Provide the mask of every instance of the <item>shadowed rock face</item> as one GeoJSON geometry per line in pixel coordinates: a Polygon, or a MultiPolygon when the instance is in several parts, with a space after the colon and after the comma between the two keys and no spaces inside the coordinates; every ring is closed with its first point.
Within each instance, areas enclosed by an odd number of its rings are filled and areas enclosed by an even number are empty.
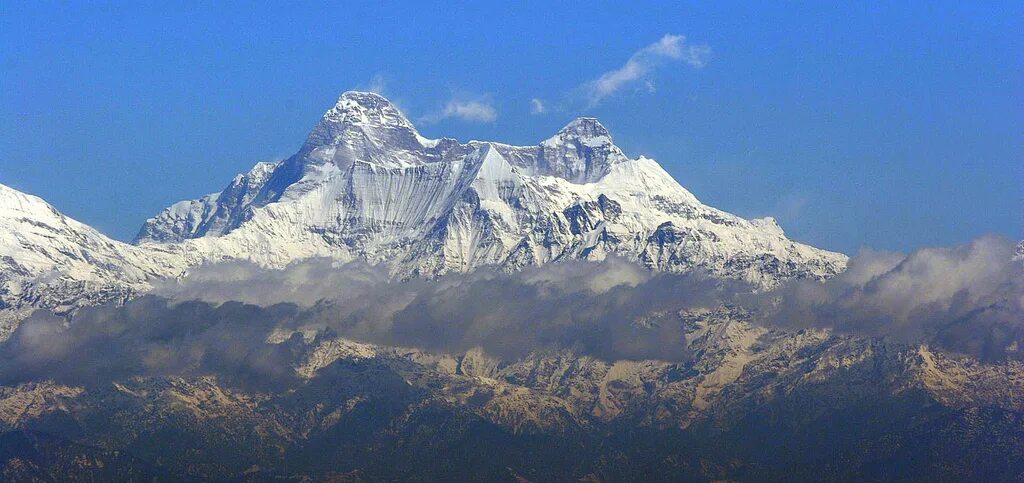
{"type": "Polygon", "coordinates": [[[610,133],[596,118],[578,118],[559,131],[556,135],[541,143],[537,158],[540,172],[566,179],[575,183],[596,182],[611,172],[614,165],[629,160],[613,142],[610,133]]]}

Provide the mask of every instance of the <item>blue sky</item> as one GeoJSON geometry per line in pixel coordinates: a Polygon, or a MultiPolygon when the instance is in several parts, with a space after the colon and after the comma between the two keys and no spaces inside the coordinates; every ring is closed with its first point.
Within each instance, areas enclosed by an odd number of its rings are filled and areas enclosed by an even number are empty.
{"type": "Polygon", "coordinates": [[[922,246],[960,243],[987,232],[1024,238],[1024,2],[917,2],[886,6],[788,2],[780,6],[717,2],[713,5],[630,2],[626,5],[570,2],[556,7],[540,1],[514,10],[476,2],[451,7],[413,2],[338,4],[265,2],[167,5],[1,2],[0,7],[0,182],[43,197],[66,213],[119,239],[130,239],[144,220],[172,202],[217,191],[256,162],[292,155],[316,121],[343,90],[381,88],[428,135],[534,144],[579,115],[598,116],[628,154],[653,157],[704,202],[746,217],[774,215],[792,238],[852,254],[862,247],[905,251],[922,246]]]}

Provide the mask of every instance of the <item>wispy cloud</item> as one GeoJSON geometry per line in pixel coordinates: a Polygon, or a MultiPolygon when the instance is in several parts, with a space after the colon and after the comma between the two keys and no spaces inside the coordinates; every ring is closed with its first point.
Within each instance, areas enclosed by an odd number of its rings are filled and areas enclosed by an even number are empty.
{"type": "Polygon", "coordinates": [[[646,78],[654,69],[665,62],[682,61],[694,68],[703,68],[711,53],[711,47],[704,45],[687,45],[684,36],[667,34],[657,41],[634,53],[622,67],[606,72],[596,79],[590,81],[581,86],[584,95],[591,106],[596,105],[609,96],[634,83],[642,81],[649,90],[653,90],[653,82],[646,78]]]}
{"type": "Polygon", "coordinates": [[[530,101],[530,110],[531,114],[541,114],[545,113],[546,109],[544,102],[540,99],[536,98],[532,98],[530,101]]]}
{"type": "Polygon", "coordinates": [[[381,74],[377,74],[372,77],[368,86],[367,87],[367,91],[375,93],[380,95],[384,95],[386,87],[386,82],[384,78],[381,74]]]}
{"type": "Polygon", "coordinates": [[[361,83],[355,86],[354,89],[360,91],[370,92],[381,95],[386,95],[387,82],[383,74],[377,73],[365,83],[361,83]]]}
{"type": "Polygon", "coordinates": [[[801,219],[806,209],[812,203],[808,194],[791,192],[784,195],[777,200],[771,212],[772,215],[788,226],[792,224],[797,224],[801,219]]]}
{"type": "Polygon", "coordinates": [[[467,122],[487,123],[496,121],[498,115],[496,109],[488,98],[478,98],[476,99],[452,99],[448,101],[440,111],[433,114],[422,117],[420,121],[429,123],[438,122],[445,119],[455,118],[467,122]]]}

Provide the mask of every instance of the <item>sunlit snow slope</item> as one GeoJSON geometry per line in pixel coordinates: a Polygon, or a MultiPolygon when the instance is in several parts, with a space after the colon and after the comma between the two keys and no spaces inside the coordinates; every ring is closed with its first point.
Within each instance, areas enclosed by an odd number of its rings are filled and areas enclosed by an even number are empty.
{"type": "Polygon", "coordinates": [[[251,172],[237,176],[225,190],[198,200],[179,202],[146,222],[135,241],[142,246],[186,244],[190,250],[214,257],[245,258],[267,266],[280,266],[296,259],[316,255],[344,260],[359,259],[388,264],[398,277],[429,276],[493,265],[508,269],[568,259],[598,260],[615,253],[657,270],[687,271],[699,268],[724,277],[742,279],[767,287],[789,278],[826,278],[844,269],[847,257],[791,241],[771,218],[747,220],[704,205],[667,174],[653,159],[626,157],[596,118],[577,118],[552,137],[535,146],[514,146],[491,142],[424,139],[392,103],[373,93],[346,92],[318,123],[298,153],[285,161],[258,164],[251,172]]]}

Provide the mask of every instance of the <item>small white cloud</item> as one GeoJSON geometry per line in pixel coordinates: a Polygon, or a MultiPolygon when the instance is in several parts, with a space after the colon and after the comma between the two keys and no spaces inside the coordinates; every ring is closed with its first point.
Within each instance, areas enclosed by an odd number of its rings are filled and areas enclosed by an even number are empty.
{"type": "MultiPolygon", "coordinates": [[[[665,35],[659,40],[634,53],[622,67],[605,73],[596,79],[583,84],[582,89],[591,106],[598,104],[607,97],[617,92],[627,85],[645,78],[652,70],[663,62],[680,60],[695,68],[700,68],[705,65],[711,52],[711,48],[705,45],[689,46],[685,44],[685,37],[681,35],[665,35]]],[[[653,83],[648,78],[644,84],[649,90],[653,90],[653,83]]]]}
{"type": "Polygon", "coordinates": [[[443,112],[444,118],[454,117],[465,121],[478,122],[493,122],[497,117],[497,113],[494,107],[488,103],[480,101],[453,101],[447,103],[443,112]]]}
{"type": "Polygon", "coordinates": [[[448,101],[440,112],[423,117],[420,121],[429,122],[438,122],[445,119],[453,118],[468,122],[478,122],[483,123],[494,122],[497,118],[497,112],[494,106],[487,99],[463,100],[453,99],[448,101]]]}
{"type": "Polygon", "coordinates": [[[541,99],[535,98],[530,99],[530,110],[531,114],[542,114],[547,110],[544,103],[541,99]]]}

